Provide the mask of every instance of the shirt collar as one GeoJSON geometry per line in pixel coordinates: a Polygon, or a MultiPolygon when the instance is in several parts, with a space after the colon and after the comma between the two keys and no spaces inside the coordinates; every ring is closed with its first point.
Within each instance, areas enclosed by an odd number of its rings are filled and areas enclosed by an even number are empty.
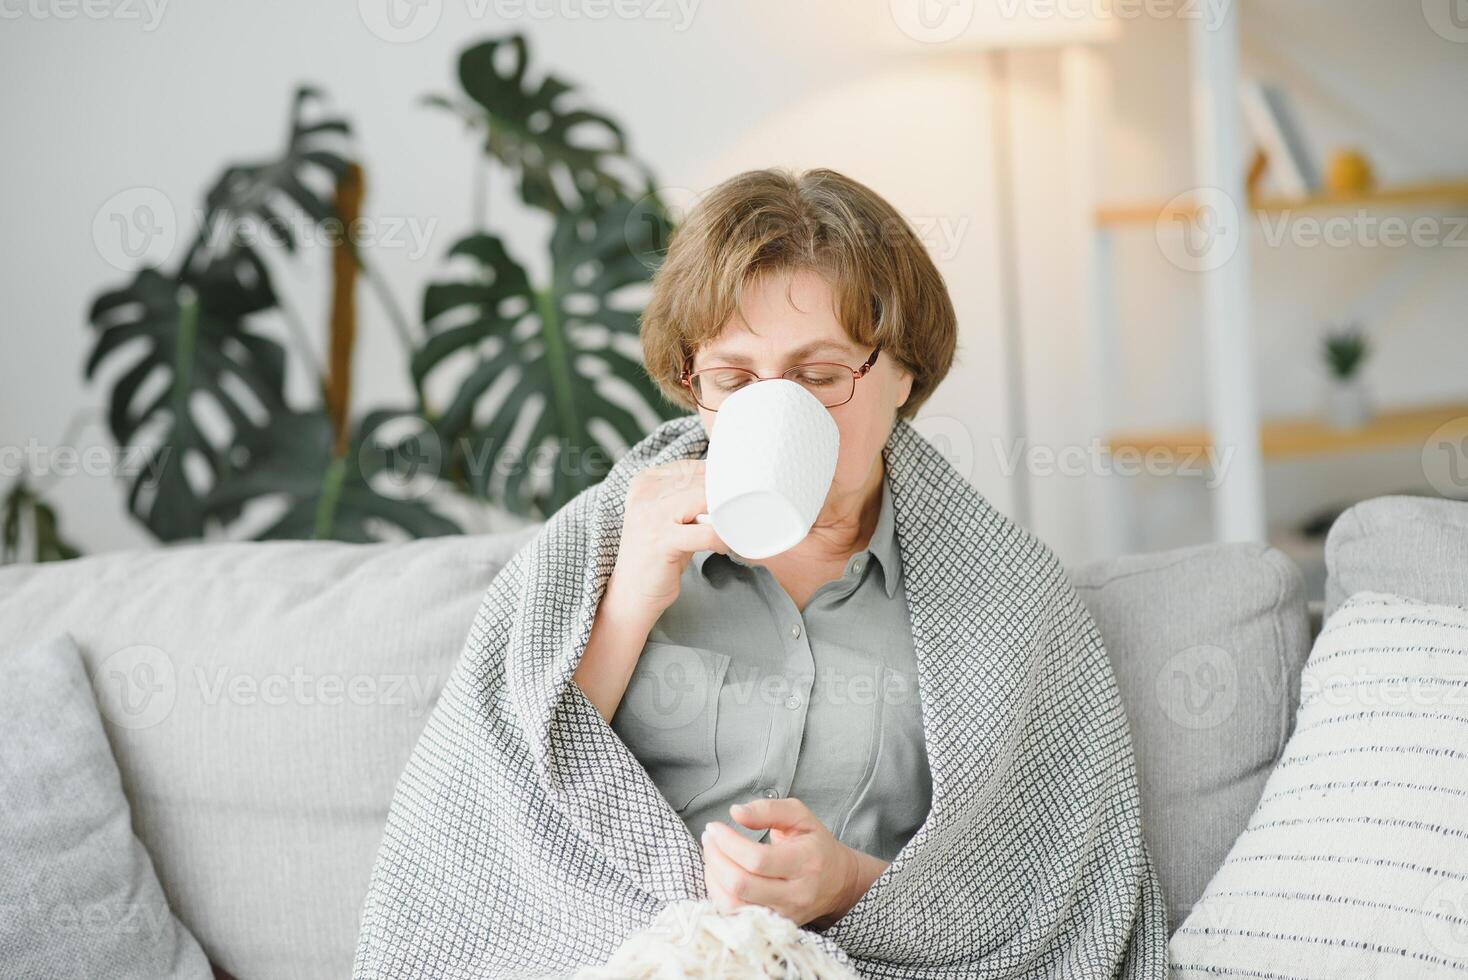
{"type": "MultiPolygon", "coordinates": [[[[889,474],[884,474],[878,520],[865,553],[870,553],[877,561],[882,571],[884,587],[889,599],[895,596],[900,570],[900,556],[895,529],[895,519],[889,483],[889,474]]],[[[706,567],[707,559],[716,555],[726,560],[741,564],[748,564],[736,554],[724,555],[710,549],[693,552],[692,560],[699,572],[707,578],[709,573],[706,567]]]]}

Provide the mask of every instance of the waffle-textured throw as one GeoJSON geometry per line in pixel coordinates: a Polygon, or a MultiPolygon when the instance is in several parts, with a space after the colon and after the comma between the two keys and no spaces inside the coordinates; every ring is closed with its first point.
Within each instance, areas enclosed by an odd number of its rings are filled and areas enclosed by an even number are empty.
{"type": "MultiPolygon", "coordinates": [[[[1141,831],[1136,769],[1118,688],[1096,626],[1051,550],[993,508],[906,420],[897,419],[884,447],[916,654],[932,789],[930,816],[856,905],[822,934],[803,935],[867,978],[1165,978],[1167,931],[1162,895],[1141,831]]],[[[706,455],[707,437],[696,414],[663,423],[619,460],[605,479],[558,510],[492,581],[475,616],[464,650],[398,784],[365,905],[354,973],[361,980],[564,976],[605,960],[672,901],[706,898],[700,847],[644,769],[572,680],[617,555],[627,487],[641,468],[706,455]]]]}

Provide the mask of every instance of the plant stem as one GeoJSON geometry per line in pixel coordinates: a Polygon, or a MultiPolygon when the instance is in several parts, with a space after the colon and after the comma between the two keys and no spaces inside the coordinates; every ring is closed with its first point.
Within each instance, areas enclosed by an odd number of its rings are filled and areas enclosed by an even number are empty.
{"type": "Polygon", "coordinates": [[[334,527],[336,511],[343,487],[347,463],[345,458],[337,457],[332,460],[323,476],[321,493],[317,503],[313,532],[313,537],[318,540],[326,540],[331,538],[334,527]]]}

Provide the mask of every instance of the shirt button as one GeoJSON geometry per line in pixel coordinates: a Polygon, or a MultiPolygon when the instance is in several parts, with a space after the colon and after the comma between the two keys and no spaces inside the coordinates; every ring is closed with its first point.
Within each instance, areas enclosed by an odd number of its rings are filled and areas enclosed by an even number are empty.
{"type": "Polygon", "coordinates": [[[791,630],[790,630],[792,637],[797,638],[801,635],[801,627],[799,624],[791,625],[791,630]]]}
{"type": "Polygon", "coordinates": [[[786,707],[793,710],[798,709],[801,705],[801,698],[797,695],[792,694],[787,699],[785,703],[786,707]]]}
{"type": "Polygon", "coordinates": [[[778,798],[778,791],[774,788],[766,788],[762,794],[765,798],[772,799],[778,798]]]}
{"type": "Polygon", "coordinates": [[[860,560],[853,560],[850,566],[851,573],[859,574],[863,565],[860,560]]]}

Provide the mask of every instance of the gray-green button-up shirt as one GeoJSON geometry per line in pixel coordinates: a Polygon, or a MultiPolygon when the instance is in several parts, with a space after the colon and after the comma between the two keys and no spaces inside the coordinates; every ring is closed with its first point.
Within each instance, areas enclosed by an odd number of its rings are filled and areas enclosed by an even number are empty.
{"type": "Polygon", "coordinates": [[[767,568],[712,551],[695,552],[681,580],[679,598],[656,621],[612,724],[697,839],[708,822],[722,820],[752,839],[766,839],[769,832],[744,829],[729,817],[729,805],[762,796],[801,799],[841,842],[889,862],[925,820],[931,800],[916,664],[889,487],[884,476],[879,518],[867,549],[849,558],[844,575],[820,585],[802,612],[767,568]]]}

